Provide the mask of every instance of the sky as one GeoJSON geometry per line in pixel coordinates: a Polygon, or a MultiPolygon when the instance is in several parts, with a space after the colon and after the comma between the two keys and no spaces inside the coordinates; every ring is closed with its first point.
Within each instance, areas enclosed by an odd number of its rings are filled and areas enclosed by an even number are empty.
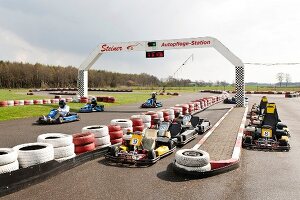
{"type": "MultiPolygon", "coordinates": [[[[300,37],[300,0],[212,0],[206,1],[200,0],[75,0],[0,0],[0,60],[17,61],[54,65],[78,67],[99,43],[160,40],[210,36],[216,38],[220,41],[245,63],[300,63],[299,51],[300,37]]],[[[194,80],[235,82],[235,67],[212,48],[204,49],[173,50],[165,51],[165,58],[145,58],[145,52],[105,54],[93,65],[93,69],[98,69],[126,73],[147,73],[162,78],[173,75],[177,78],[181,78],[194,80]],[[192,53],[194,59],[189,61],[174,75],[174,73],[192,53]]],[[[245,82],[277,83],[276,74],[280,72],[290,74],[292,81],[300,81],[300,65],[287,65],[259,66],[246,64],[245,69],[245,82]]]]}

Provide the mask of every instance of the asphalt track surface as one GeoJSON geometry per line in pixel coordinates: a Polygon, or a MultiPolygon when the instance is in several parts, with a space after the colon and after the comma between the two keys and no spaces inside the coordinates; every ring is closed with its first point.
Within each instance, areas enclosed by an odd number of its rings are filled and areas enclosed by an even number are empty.
{"type": "MultiPolygon", "coordinates": [[[[300,117],[299,98],[287,99],[275,95],[268,98],[277,103],[280,119],[289,126],[292,136],[290,143],[292,147],[291,152],[269,152],[242,150],[241,164],[240,168],[227,173],[203,179],[188,179],[173,173],[170,164],[174,158],[173,154],[161,160],[157,163],[147,168],[127,168],[116,166],[111,166],[102,158],[89,162],[53,177],[43,182],[20,191],[1,198],[2,199],[86,199],[300,199],[300,185],[299,138],[297,134],[300,129],[297,121],[300,117]]],[[[38,135],[47,132],[61,132],[71,134],[80,131],[83,126],[95,124],[108,124],[111,119],[128,117],[133,114],[142,111],[135,105],[114,107],[103,113],[82,114],[82,120],[78,122],[56,126],[31,126],[33,119],[18,120],[0,123],[0,147],[10,147],[22,143],[35,141],[38,135]]],[[[201,113],[199,116],[206,117],[215,123],[225,114],[229,106],[220,104],[212,107],[201,113]]],[[[204,96],[208,96],[212,94],[187,94],[163,101],[165,106],[172,106],[177,103],[184,103],[204,96]]],[[[195,140],[182,148],[189,148],[195,145],[202,137],[198,136],[195,140]]],[[[259,103],[260,96],[250,95],[250,106],[254,101],[259,103]]]]}

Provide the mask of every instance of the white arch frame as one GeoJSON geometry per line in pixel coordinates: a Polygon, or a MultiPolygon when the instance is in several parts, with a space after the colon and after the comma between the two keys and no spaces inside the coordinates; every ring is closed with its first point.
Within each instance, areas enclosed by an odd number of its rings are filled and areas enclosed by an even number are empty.
{"type": "Polygon", "coordinates": [[[78,93],[81,97],[83,96],[88,97],[88,71],[101,55],[107,53],[129,52],[136,51],[161,51],[175,49],[205,48],[214,48],[230,62],[235,66],[236,84],[236,93],[237,107],[245,106],[245,95],[244,72],[244,66],[243,62],[218,40],[212,37],[200,37],[196,38],[188,38],[180,39],[162,40],[140,41],[133,42],[115,43],[103,43],[98,45],[83,62],[79,67],[78,78],[77,87],[78,85],[78,93]],[[157,46],[148,46],[148,42],[155,42],[157,46]]]}

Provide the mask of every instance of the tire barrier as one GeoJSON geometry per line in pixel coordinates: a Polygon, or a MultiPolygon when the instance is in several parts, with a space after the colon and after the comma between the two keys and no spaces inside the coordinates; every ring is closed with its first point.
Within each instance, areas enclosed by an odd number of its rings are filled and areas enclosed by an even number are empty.
{"type": "Polygon", "coordinates": [[[90,133],[94,134],[95,138],[95,142],[94,142],[96,147],[105,147],[111,145],[110,140],[109,130],[108,126],[104,125],[94,125],[90,126],[87,126],[82,128],[82,133],[90,133]]]}
{"type": "Polygon", "coordinates": [[[144,126],[143,119],[141,118],[134,117],[136,118],[131,117],[130,120],[132,121],[133,125],[133,132],[140,132],[144,131],[144,126]]]}
{"type": "Polygon", "coordinates": [[[33,101],[34,105],[42,105],[43,104],[43,100],[35,100],[33,101]]]}
{"type": "Polygon", "coordinates": [[[128,132],[133,132],[133,124],[131,120],[127,119],[115,119],[111,120],[110,124],[112,125],[116,125],[120,126],[123,132],[123,134],[126,134],[128,132]]]}
{"type": "Polygon", "coordinates": [[[71,158],[75,157],[75,152],[74,154],[75,149],[74,145],[72,140],[73,140],[72,136],[70,135],[59,133],[45,133],[47,134],[42,134],[38,136],[37,141],[38,142],[52,144],[54,149],[54,158],[55,160],[64,161],[71,158]]]}
{"type": "Polygon", "coordinates": [[[175,159],[174,164],[177,168],[190,172],[203,172],[210,171],[211,169],[210,158],[208,153],[202,150],[182,149],[178,151],[177,151],[175,155],[175,159]]]}
{"type": "Polygon", "coordinates": [[[8,105],[7,101],[0,101],[0,107],[7,107],[8,105]]]}
{"type": "Polygon", "coordinates": [[[7,102],[7,106],[14,106],[14,100],[8,100],[7,102]]]}
{"type": "Polygon", "coordinates": [[[110,96],[99,96],[101,97],[96,97],[97,101],[99,102],[114,103],[115,103],[116,99],[114,97],[110,96]]]}
{"type": "Polygon", "coordinates": [[[75,153],[77,154],[84,153],[89,151],[93,151],[95,148],[95,137],[93,133],[88,132],[86,133],[81,133],[73,134],[73,142],[75,145],[75,153]]]}
{"type": "Polygon", "coordinates": [[[113,144],[122,143],[123,141],[123,131],[121,127],[122,126],[116,125],[109,125],[108,128],[109,129],[110,141],[113,146],[113,144]]]}
{"type": "Polygon", "coordinates": [[[43,99],[43,104],[51,104],[51,100],[49,99],[43,99]]]}
{"type": "Polygon", "coordinates": [[[18,145],[12,148],[17,151],[18,155],[18,160],[20,167],[25,168],[43,163],[50,161],[54,159],[54,149],[52,144],[44,143],[40,143],[36,142],[38,143],[30,143],[18,145]]]}
{"type": "Polygon", "coordinates": [[[88,103],[89,101],[90,100],[86,97],[81,97],[80,99],[80,103],[88,103]]]}
{"type": "Polygon", "coordinates": [[[19,168],[19,164],[17,158],[18,157],[17,153],[14,149],[8,148],[0,148],[0,174],[7,173],[16,170],[20,169],[19,168]]]}

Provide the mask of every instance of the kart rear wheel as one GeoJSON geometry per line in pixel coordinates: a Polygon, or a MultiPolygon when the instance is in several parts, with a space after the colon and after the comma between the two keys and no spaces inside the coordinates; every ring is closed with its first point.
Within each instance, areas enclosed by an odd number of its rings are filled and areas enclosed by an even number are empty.
{"type": "Polygon", "coordinates": [[[112,156],[117,157],[118,156],[119,148],[118,146],[111,146],[111,148],[109,150],[109,154],[112,156]]]}
{"type": "Polygon", "coordinates": [[[147,155],[148,159],[155,159],[156,158],[156,154],[154,150],[155,149],[150,149],[152,150],[149,150],[147,155]]]}

